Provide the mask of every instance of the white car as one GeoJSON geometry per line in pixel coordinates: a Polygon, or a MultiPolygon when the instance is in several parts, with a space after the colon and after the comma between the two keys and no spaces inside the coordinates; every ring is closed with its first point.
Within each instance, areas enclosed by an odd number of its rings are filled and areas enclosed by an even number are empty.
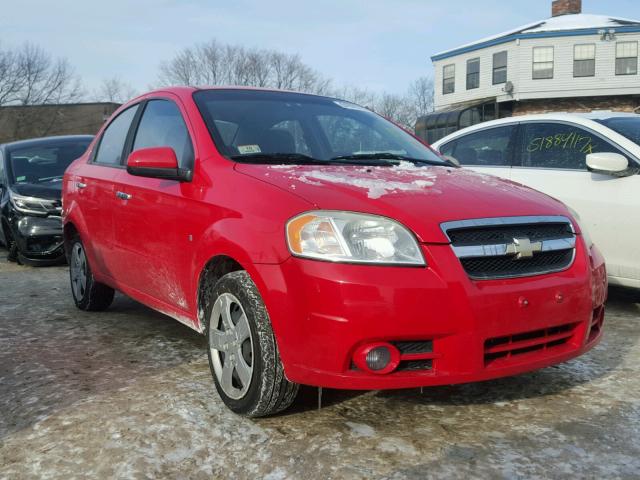
{"type": "Polygon", "coordinates": [[[505,178],[537,189],[562,201],[575,210],[605,257],[611,284],[640,288],[640,115],[608,112],[595,112],[588,114],[569,114],[565,113],[519,116],[482,123],[456,132],[434,143],[433,147],[443,154],[454,158],[462,165],[477,171],[505,178]]]}

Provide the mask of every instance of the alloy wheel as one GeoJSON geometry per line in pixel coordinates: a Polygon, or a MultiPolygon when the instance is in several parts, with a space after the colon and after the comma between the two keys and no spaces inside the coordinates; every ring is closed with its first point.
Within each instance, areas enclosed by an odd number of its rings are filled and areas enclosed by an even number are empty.
{"type": "Polygon", "coordinates": [[[71,282],[74,295],[79,300],[83,299],[86,291],[87,283],[87,262],[85,253],[83,247],[80,243],[75,243],[72,248],[72,252],[70,266],[71,282]]]}
{"type": "Polygon", "coordinates": [[[243,398],[249,389],[253,375],[254,359],[252,336],[248,318],[239,300],[233,295],[229,293],[223,293],[216,299],[209,323],[209,345],[214,372],[220,386],[226,395],[235,400],[243,398]]]}

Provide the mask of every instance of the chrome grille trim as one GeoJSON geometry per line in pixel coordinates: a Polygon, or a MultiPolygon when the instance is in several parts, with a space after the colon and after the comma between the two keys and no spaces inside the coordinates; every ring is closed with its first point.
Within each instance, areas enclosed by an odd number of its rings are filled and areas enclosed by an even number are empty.
{"type": "Polygon", "coordinates": [[[496,217],[453,221],[441,223],[441,228],[443,232],[451,242],[451,239],[448,234],[448,230],[473,227],[504,226],[543,223],[567,223],[570,227],[572,232],[575,234],[575,230],[573,225],[569,218],[564,216],[519,216],[515,217],[496,217]]]}
{"type": "Polygon", "coordinates": [[[540,275],[562,271],[571,267],[575,259],[576,235],[574,227],[570,219],[565,216],[521,216],[472,219],[444,222],[440,226],[450,243],[452,249],[470,278],[480,280],[511,278],[540,275]],[[554,231],[551,225],[559,226],[561,231],[554,231]],[[500,242],[500,235],[504,235],[504,242],[500,242]],[[518,235],[520,227],[523,233],[518,235]]]}
{"type": "MultiPolygon", "coordinates": [[[[452,246],[455,253],[458,258],[478,257],[497,256],[503,256],[510,255],[509,244],[501,243],[502,244],[482,245],[458,246],[452,246]]],[[[576,241],[575,236],[573,238],[542,240],[542,252],[548,251],[565,250],[575,248],[576,241]]]]}

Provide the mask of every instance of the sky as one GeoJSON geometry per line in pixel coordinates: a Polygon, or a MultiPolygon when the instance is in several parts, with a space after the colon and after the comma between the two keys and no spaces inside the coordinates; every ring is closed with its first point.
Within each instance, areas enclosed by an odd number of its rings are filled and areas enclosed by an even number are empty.
{"type": "MultiPolygon", "coordinates": [[[[304,62],[333,80],[335,85],[353,85],[381,92],[403,93],[414,79],[432,73],[430,55],[494,34],[549,17],[552,0],[316,0],[312,2],[303,0],[101,0],[4,0],[0,17],[0,49],[29,42],[42,46],[54,56],[67,58],[89,91],[98,87],[104,78],[119,77],[141,93],[157,83],[158,66],[184,48],[214,38],[222,42],[299,54],[304,62]]],[[[583,0],[583,12],[640,19],[640,2],[636,0],[583,0]]]]}

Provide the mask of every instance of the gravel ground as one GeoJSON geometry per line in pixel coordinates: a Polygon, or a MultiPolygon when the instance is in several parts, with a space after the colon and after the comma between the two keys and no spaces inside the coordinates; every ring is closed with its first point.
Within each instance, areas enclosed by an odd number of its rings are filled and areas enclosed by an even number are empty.
{"type": "Polygon", "coordinates": [[[230,413],[216,396],[206,360],[204,339],[190,329],[121,295],[107,312],[88,314],[74,309],[69,291],[66,267],[36,269],[9,264],[0,256],[0,478],[270,478],[440,478],[444,477],[521,478],[543,477],[566,478],[640,478],[640,303],[640,294],[612,292],[608,307],[605,338],[597,348],[580,359],[530,374],[478,384],[391,392],[364,392],[324,391],[322,410],[316,410],[316,389],[304,389],[294,408],[282,416],[256,420],[245,419],[230,413]]]}

